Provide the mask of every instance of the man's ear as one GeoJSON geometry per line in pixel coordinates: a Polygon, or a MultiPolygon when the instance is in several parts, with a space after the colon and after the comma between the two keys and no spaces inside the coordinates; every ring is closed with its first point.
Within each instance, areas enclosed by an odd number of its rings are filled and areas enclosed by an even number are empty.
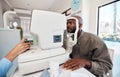
{"type": "Polygon", "coordinates": [[[80,30],[82,28],[82,24],[80,24],[79,26],[80,30]]]}

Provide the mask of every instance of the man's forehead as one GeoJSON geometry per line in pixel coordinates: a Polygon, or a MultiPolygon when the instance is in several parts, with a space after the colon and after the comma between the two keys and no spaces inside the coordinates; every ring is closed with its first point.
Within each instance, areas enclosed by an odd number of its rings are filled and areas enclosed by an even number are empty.
{"type": "Polygon", "coordinates": [[[77,21],[74,19],[69,19],[66,21],[77,21]]]}

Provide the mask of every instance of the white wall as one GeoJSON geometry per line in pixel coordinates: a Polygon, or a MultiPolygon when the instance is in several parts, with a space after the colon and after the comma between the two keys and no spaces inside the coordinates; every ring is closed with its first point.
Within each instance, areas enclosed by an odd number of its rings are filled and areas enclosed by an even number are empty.
{"type": "Polygon", "coordinates": [[[7,4],[7,2],[6,4],[4,0],[0,0],[0,27],[3,27],[4,26],[3,21],[3,13],[7,10],[11,10],[11,9],[7,4]]]}
{"type": "Polygon", "coordinates": [[[91,0],[90,3],[90,17],[89,21],[90,19],[89,31],[92,33],[97,34],[97,24],[98,10],[98,6],[103,5],[110,2],[115,1],[113,0],[91,0]]]}
{"type": "Polygon", "coordinates": [[[81,16],[83,19],[83,25],[82,29],[85,31],[89,32],[89,26],[90,28],[89,22],[90,17],[89,19],[89,17],[90,13],[89,15],[90,7],[89,9],[90,5],[90,0],[82,0],[81,12],[81,16]]]}
{"type": "Polygon", "coordinates": [[[70,8],[71,6],[71,1],[73,0],[62,0],[64,1],[61,0],[60,4],[58,0],[56,0],[53,4],[53,6],[51,6],[52,10],[57,12],[61,13],[70,8]]]}
{"type": "Polygon", "coordinates": [[[11,10],[10,6],[7,4],[5,0],[2,0],[2,6],[3,12],[10,10],[11,10]]]}
{"type": "Polygon", "coordinates": [[[2,6],[2,0],[0,0],[0,27],[4,26],[3,25],[3,18],[2,13],[3,15],[2,11],[3,13],[2,6]]]}

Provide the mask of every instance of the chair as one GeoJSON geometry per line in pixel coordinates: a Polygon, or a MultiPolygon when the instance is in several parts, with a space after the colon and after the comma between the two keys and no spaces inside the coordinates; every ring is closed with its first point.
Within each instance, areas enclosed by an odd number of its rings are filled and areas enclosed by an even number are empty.
{"type": "MultiPolygon", "coordinates": [[[[110,57],[113,62],[114,53],[114,49],[109,49],[111,48],[108,49],[110,56],[110,57]]],[[[112,70],[110,70],[106,75],[105,77],[112,77],[112,70]]]]}

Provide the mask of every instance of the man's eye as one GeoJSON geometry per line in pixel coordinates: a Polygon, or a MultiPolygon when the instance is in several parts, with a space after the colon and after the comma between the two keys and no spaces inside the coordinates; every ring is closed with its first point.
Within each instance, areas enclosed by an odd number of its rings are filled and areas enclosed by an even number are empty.
{"type": "Polygon", "coordinates": [[[72,22],[68,22],[67,24],[72,24],[72,22]]]}
{"type": "Polygon", "coordinates": [[[72,24],[72,22],[69,22],[69,24],[72,24]]]}

